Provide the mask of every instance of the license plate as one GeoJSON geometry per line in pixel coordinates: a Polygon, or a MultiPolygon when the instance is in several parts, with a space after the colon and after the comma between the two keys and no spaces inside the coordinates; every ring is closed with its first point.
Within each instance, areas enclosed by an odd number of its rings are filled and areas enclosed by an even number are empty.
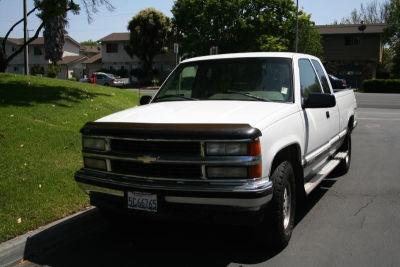
{"type": "Polygon", "coordinates": [[[127,192],[127,194],[128,208],[136,210],[140,210],[153,212],[157,212],[157,195],[155,194],[144,192],[127,192]]]}

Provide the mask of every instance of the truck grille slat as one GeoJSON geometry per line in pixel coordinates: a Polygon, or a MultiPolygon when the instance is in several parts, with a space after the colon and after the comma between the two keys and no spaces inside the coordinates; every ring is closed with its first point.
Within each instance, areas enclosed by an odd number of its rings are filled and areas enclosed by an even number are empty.
{"type": "Polygon", "coordinates": [[[140,141],[130,140],[112,139],[110,141],[111,151],[121,153],[126,153],[144,155],[182,155],[186,156],[191,155],[200,155],[201,151],[200,144],[199,142],[173,142],[151,141],[140,141]]]}
{"type": "Polygon", "coordinates": [[[158,178],[156,177],[169,178],[188,178],[200,179],[202,175],[201,166],[197,165],[189,165],[167,164],[148,164],[128,161],[118,160],[111,160],[111,167],[113,172],[124,174],[132,174],[140,176],[158,178]]]}

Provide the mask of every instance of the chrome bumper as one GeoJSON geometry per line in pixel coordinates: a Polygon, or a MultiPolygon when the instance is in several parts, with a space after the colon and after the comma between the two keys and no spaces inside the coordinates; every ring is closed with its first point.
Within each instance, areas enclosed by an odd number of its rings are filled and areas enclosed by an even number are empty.
{"type": "Polygon", "coordinates": [[[195,183],[191,182],[187,183],[181,181],[173,183],[170,182],[166,183],[161,181],[138,179],[124,179],[123,175],[110,174],[108,177],[102,174],[96,175],[95,172],[88,172],[83,169],[75,173],[75,179],[80,187],[88,194],[97,193],[101,193],[120,197],[124,197],[125,191],[143,190],[153,192],[162,192],[162,196],[164,203],[179,204],[202,205],[208,205],[235,208],[243,210],[254,211],[258,211],[272,199],[272,183],[268,177],[237,184],[229,183],[225,184],[200,181],[195,183]]]}

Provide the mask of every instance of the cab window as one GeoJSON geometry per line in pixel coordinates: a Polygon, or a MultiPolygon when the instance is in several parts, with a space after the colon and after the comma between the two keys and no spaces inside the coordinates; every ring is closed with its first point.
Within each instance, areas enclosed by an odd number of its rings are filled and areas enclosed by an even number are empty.
{"type": "Polygon", "coordinates": [[[307,99],[310,93],[316,92],[321,94],[322,90],[322,89],[317,76],[309,60],[307,59],[299,59],[299,69],[300,79],[301,91],[303,98],[307,99]]]}
{"type": "Polygon", "coordinates": [[[331,93],[328,82],[327,78],[324,72],[322,67],[318,61],[313,59],[312,62],[315,69],[319,77],[320,81],[321,82],[324,93],[328,93],[329,94],[331,93]]]}

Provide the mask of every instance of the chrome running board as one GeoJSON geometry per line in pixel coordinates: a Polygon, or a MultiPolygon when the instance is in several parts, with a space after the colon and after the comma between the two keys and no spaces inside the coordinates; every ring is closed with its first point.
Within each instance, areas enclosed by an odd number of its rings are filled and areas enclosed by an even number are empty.
{"type": "Polygon", "coordinates": [[[343,158],[344,160],[348,154],[348,152],[339,152],[321,168],[317,174],[308,182],[304,184],[304,188],[307,195],[311,193],[311,191],[317,187],[319,183],[331,173],[340,162],[343,158]]]}

